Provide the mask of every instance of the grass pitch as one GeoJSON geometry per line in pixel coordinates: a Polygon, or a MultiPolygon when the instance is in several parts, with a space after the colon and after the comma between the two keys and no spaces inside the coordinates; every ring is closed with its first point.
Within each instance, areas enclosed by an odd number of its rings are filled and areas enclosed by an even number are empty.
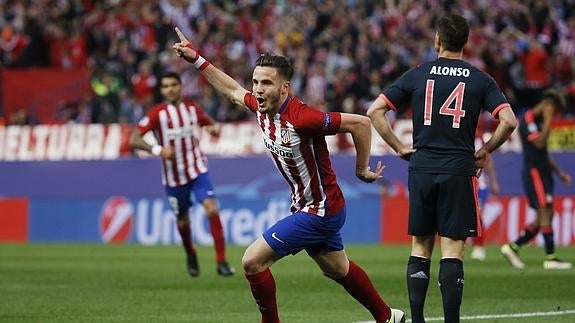
{"type": "MultiPolygon", "coordinates": [[[[0,244],[0,322],[259,322],[259,314],[242,273],[240,262],[244,247],[228,247],[229,260],[238,272],[234,277],[224,278],[216,274],[213,249],[209,247],[199,247],[201,277],[191,279],[185,271],[184,256],[181,246],[98,245],[78,244],[0,244]]],[[[528,267],[523,271],[513,269],[499,254],[496,246],[488,247],[488,256],[485,262],[467,260],[465,264],[465,285],[462,315],[478,317],[465,322],[575,322],[575,314],[541,317],[480,319],[479,315],[566,311],[575,310],[575,270],[561,271],[546,271],[542,269],[543,249],[534,247],[524,248],[521,254],[528,267]]],[[[272,267],[278,289],[278,300],[282,321],[287,323],[298,322],[346,323],[372,320],[371,316],[337,284],[322,276],[312,260],[303,253],[285,258],[272,267]]],[[[349,245],[347,249],[348,255],[367,271],[380,293],[391,306],[409,311],[405,283],[405,267],[409,251],[408,246],[368,245],[349,245]]],[[[437,286],[438,254],[432,261],[432,275],[425,316],[442,317],[440,293],[437,286]]],[[[575,248],[559,248],[557,253],[566,260],[575,261],[575,248]]]]}

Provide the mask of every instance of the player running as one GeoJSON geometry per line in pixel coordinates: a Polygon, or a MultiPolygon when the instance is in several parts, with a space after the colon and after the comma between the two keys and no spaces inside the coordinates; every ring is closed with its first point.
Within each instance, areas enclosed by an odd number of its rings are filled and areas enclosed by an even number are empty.
{"type": "Polygon", "coordinates": [[[243,268],[261,315],[262,323],[280,322],[276,300],[276,284],[269,267],[283,257],[305,250],[319,266],[324,275],[342,285],[348,293],[368,309],[377,322],[404,322],[405,318],[403,311],[389,308],[380,297],[364,270],[347,257],[340,232],[346,217],[345,201],[330,162],[325,136],[343,132],[351,133],[356,147],[356,176],[363,181],[372,182],[380,177],[384,167],[379,162],[373,172],[369,165],[371,141],[371,126],[368,118],[360,115],[332,112],[324,112],[309,106],[290,94],[290,80],[293,74],[293,66],[291,60],[282,55],[264,54],[257,59],[252,78],[252,92],[246,90],[232,78],[200,56],[178,28],[175,29],[181,41],[173,46],[176,53],[194,65],[212,85],[218,91],[237,105],[254,113],[262,133],[264,144],[278,170],[291,188],[291,215],[275,223],[247,248],[242,259],[243,268]]]}

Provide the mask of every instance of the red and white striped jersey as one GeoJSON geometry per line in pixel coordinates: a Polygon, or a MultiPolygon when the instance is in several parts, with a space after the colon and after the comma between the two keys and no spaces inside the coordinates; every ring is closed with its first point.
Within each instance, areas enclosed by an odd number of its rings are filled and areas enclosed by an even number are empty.
{"type": "Polygon", "coordinates": [[[274,163],[291,188],[291,212],[303,211],[320,216],[327,216],[336,214],[344,207],[345,201],[334,172],[329,157],[325,136],[336,134],[341,124],[341,113],[329,112],[324,112],[308,106],[295,97],[288,97],[276,115],[270,116],[257,111],[258,104],[254,94],[247,93],[243,102],[256,114],[258,123],[262,131],[264,143],[274,163]]]}
{"type": "Polygon", "coordinates": [[[172,160],[162,160],[162,184],[172,187],[184,185],[196,178],[199,175],[208,171],[206,157],[200,149],[198,137],[201,126],[208,125],[212,123],[211,119],[206,115],[196,103],[190,100],[185,100],[177,107],[168,103],[161,103],[156,105],[149,110],[145,117],[138,122],[137,127],[141,134],[152,131],[159,144],[165,147],[173,147],[176,157],[172,160]]]}

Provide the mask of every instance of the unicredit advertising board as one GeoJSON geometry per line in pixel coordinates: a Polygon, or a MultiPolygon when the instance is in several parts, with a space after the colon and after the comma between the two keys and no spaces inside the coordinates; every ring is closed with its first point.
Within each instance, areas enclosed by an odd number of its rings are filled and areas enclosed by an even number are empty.
{"type": "MultiPolygon", "coordinates": [[[[160,177],[160,161],[155,158],[126,158],[114,160],[80,161],[0,162],[0,241],[120,243],[135,243],[147,245],[179,243],[179,237],[175,228],[174,217],[165,198],[160,177]]],[[[209,158],[210,173],[213,179],[221,208],[221,215],[227,241],[232,244],[247,245],[277,220],[289,214],[289,189],[267,156],[235,158],[209,158]]],[[[354,177],[355,158],[348,155],[334,155],[333,165],[338,175],[340,185],[346,196],[348,216],[342,233],[347,243],[406,243],[410,241],[406,233],[408,192],[406,188],[407,163],[394,156],[372,157],[372,165],[379,159],[385,164],[384,177],[379,183],[363,183],[354,177]]],[[[500,243],[516,237],[524,224],[535,217],[523,195],[520,173],[521,155],[513,153],[494,154],[502,193],[488,200],[484,214],[487,242],[500,243]]],[[[565,186],[557,181],[554,226],[557,243],[561,245],[575,245],[575,186],[565,186]]],[[[213,243],[202,207],[193,207],[191,213],[194,241],[207,245],[213,243]]],[[[574,153],[558,153],[553,155],[557,162],[573,174],[574,153]]]]}

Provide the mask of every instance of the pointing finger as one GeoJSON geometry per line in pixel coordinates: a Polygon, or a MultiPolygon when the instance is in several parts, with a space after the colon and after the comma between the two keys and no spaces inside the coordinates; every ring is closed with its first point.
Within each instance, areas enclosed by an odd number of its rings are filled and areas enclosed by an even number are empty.
{"type": "Polygon", "coordinates": [[[175,30],[180,40],[184,45],[189,42],[187,39],[178,27],[175,27],[175,30]]]}

